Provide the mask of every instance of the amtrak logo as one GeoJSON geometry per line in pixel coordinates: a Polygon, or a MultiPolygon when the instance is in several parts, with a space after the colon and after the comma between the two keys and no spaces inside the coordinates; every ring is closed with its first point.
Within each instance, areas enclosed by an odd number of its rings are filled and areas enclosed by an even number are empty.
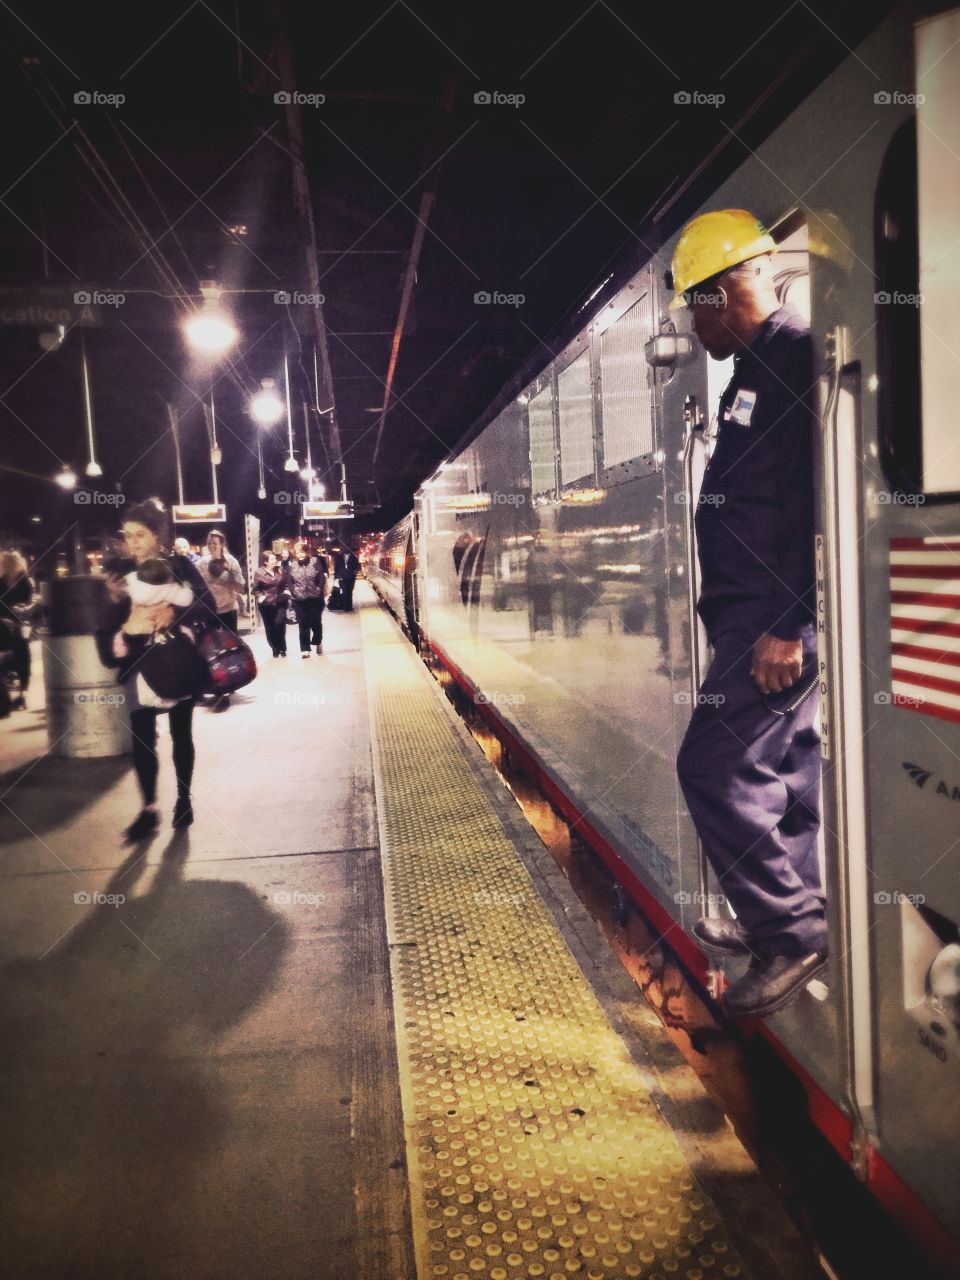
{"type": "MultiPolygon", "coordinates": [[[[926,785],[934,776],[934,772],[912,762],[902,762],[902,767],[919,789],[924,789],[926,785]]],[[[960,785],[950,785],[941,777],[937,782],[936,786],[931,788],[930,794],[937,794],[943,796],[949,800],[960,803],[960,785]]]]}
{"type": "Polygon", "coordinates": [[[906,771],[911,779],[919,788],[923,788],[932,775],[932,772],[924,769],[920,766],[907,762],[903,762],[902,766],[906,771]]]}

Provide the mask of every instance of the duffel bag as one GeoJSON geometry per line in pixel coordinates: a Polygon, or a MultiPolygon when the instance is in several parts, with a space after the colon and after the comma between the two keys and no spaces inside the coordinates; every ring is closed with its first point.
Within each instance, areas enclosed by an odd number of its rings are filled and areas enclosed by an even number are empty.
{"type": "Polygon", "coordinates": [[[209,689],[218,694],[228,693],[248,685],[256,678],[257,668],[254,654],[248,645],[234,632],[228,628],[212,626],[202,631],[197,638],[198,651],[206,665],[209,689]]]}

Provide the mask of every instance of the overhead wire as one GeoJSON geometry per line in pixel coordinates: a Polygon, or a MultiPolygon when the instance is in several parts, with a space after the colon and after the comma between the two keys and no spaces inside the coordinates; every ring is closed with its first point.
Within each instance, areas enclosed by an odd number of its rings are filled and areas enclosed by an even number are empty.
{"type": "MultiPolygon", "coordinates": [[[[79,134],[90,154],[74,140],[73,147],[79,158],[113,205],[127,231],[150,264],[174,305],[183,315],[197,308],[191,305],[191,290],[182,280],[168,257],[159,247],[157,238],[152,236],[146,224],[83,127],[76,121],[73,133],[79,134]]],[[[110,121],[138,175],[167,223],[191,272],[195,269],[155,191],[121,135],[110,121]]],[[[233,360],[229,358],[225,362],[227,366],[227,375],[244,396],[250,395],[250,388],[233,360]]],[[[40,101],[61,128],[66,128],[54,105],[50,103],[35,81],[33,87],[40,101]]],[[[50,93],[62,107],[66,106],[55,84],[51,81],[44,68],[40,67],[40,72],[50,93]]],[[[93,203],[116,228],[116,222],[94,198],[93,203]]],[[[255,381],[248,365],[245,372],[251,383],[255,381]]],[[[203,397],[194,391],[197,400],[203,405],[203,397]]],[[[274,468],[269,467],[271,474],[278,475],[274,468]]]]}

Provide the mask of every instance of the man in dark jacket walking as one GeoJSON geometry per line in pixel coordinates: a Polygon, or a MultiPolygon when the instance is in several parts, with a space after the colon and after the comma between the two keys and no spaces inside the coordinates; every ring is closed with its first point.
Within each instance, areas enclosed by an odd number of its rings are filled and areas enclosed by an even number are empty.
{"type": "Polygon", "coordinates": [[[345,547],[343,555],[343,564],[340,579],[344,602],[343,606],[345,611],[351,611],[353,607],[353,593],[360,566],[358,558],[350,547],[345,547]]]}
{"type": "Polygon", "coordinates": [[[326,573],[323,559],[311,557],[307,544],[300,540],[295,546],[294,555],[287,563],[285,571],[287,589],[290,593],[299,630],[301,658],[309,658],[311,646],[315,646],[317,655],[322,654],[322,616],[325,602],[326,586],[326,573]]]}

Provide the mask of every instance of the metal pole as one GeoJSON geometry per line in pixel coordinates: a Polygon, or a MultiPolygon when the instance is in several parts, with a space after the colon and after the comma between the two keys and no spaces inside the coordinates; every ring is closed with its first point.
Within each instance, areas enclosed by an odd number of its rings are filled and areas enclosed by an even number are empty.
{"type": "Polygon", "coordinates": [[[284,380],[286,409],[288,428],[288,438],[289,456],[294,457],[294,448],[292,426],[292,418],[289,375],[288,358],[285,351],[283,364],[284,370],[284,380]]]}
{"type": "Polygon", "coordinates": [[[94,439],[94,432],[89,372],[84,333],[81,327],[80,332],[81,359],[83,386],[85,415],[87,431],[88,451],[88,461],[91,465],[96,463],[94,439]]]}
{"type": "Polygon", "coordinates": [[[176,412],[172,404],[165,402],[170,423],[170,428],[174,444],[175,453],[179,504],[184,505],[184,494],[182,464],[178,433],[178,420],[176,412]]]}
{"type": "Polygon", "coordinates": [[[307,490],[308,499],[312,499],[313,493],[312,460],[309,433],[309,412],[308,405],[304,402],[302,405],[304,417],[304,422],[306,445],[306,468],[308,473],[307,490]]]}
{"type": "Polygon", "coordinates": [[[215,407],[213,384],[211,378],[210,395],[210,453],[212,480],[213,504],[218,504],[219,500],[218,496],[217,465],[216,457],[218,448],[216,436],[215,407]]]}

